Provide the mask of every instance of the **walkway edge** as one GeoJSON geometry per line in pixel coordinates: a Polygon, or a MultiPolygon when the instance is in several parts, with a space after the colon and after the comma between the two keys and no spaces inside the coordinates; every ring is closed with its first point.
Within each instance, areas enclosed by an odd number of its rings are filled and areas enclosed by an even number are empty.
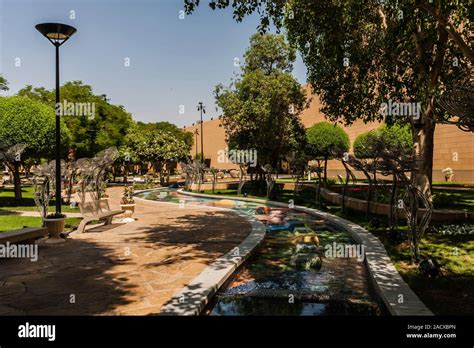
{"type": "MultiPolygon", "coordinates": [[[[417,316],[421,315],[428,316],[433,314],[423,303],[403,279],[396,269],[386,251],[384,246],[378,238],[362,227],[350,221],[334,215],[314,209],[296,205],[291,208],[313,215],[317,217],[326,219],[335,225],[348,232],[355,241],[365,246],[365,261],[375,289],[391,314],[399,316],[417,316]]],[[[212,198],[236,200],[256,203],[269,204],[282,207],[288,207],[288,204],[267,200],[219,195],[220,196],[188,192],[181,189],[177,191],[181,194],[206,198],[212,198]]],[[[195,282],[193,281],[189,286],[195,282]]]]}
{"type": "Polygon", "coordinates": [[[212,264],[208,266],[186,286],[173,295],[169,302],[160,311],[159,315],[177,315],[182,316],[199,315],[223,284],[232,276],[239,266],[243,264],[263,241],[265,237],[266,229],[263,223],[257,221],[253,221],[250,217],[244,214],[240,214],[234,210],[220,208],[217,210],[223,210],[230,211],[242,217],[251,224],[251,230],[247,237],[237,246],[230,251],[216,259],[212,264]]]}

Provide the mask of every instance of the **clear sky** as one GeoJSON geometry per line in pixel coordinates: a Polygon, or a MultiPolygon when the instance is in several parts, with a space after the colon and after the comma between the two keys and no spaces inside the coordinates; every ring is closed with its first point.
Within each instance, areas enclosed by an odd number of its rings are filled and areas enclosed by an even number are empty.
{"type": "MultiPolygon", "coordinates": [[[[204,0],[197,12],[180,20],[180,12],[183,8],[184,0],[0,0],[0,72],[10,83],[7,95],[14,94],[26,85],[41,86],[50,89],[54,87],[54,47],[33,27],[40,22],[62,22],[76,27],[78,31],[61,49],[61,83],[78,79],[92,86],[95,94],[106,94],[111,103],[124,105],[136,120],[148,122],[169,121],[180,126],[189,125],[200,117],[195,107],[200,100],[207,106],[206,118],[219,116],[212,93],[216,84],[221,83],[228,84],[234,73],[241,70],[233,64],[235,58],[241,59],[248,44],[249,37],[256,31],[258,20],[256,16],[248,17],[241,23],[234,22],[231,11],[212,11],[204,0]],[[130,67],[123,66],[127,57],[130,61],[130,67]],[[179,113],[180,105],[184,105],[184,114],[179,113]]],[[[299,57],[295,65],[294,74],[301,84],[306,81],[306,70],[299,57]]]]}

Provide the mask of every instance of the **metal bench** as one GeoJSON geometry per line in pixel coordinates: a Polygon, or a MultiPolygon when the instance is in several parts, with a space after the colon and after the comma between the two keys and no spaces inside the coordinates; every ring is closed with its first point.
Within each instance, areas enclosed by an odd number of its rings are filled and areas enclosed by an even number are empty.
{"type": "Polygon", "coordinates": [[[85,231],[85,227],[87,223],[97,220],[105,220],[105,225],[111,224],[113,216],[121,214],[125,212],[124,210],[118,210],[112,211],[109,206],[108,199],[102,199],[98,201],[92,201],[78,204],[83,218],[78,227],[76,232],[82,233],[85,231]]]}
{"type": "Polygon", "coordinates": [[[25,242],[30,244],[34,244],[35,240],[38,238],[47,236],[48,232],[46,227],[36,228],[30,227],[16,230],[8,231],[0,233],[0,244],[6,244],[7,242],[12,243],[25,242]]]}

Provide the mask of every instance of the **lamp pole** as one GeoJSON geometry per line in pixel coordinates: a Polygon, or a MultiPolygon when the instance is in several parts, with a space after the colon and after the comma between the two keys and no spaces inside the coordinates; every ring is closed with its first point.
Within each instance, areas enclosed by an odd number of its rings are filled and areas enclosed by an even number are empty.
{"type": "Polygon", "coordinates": [[[55,173],[56,179],[55,201],[56,213],[61,214],[61,162],[60,123],[61,110],[60,97],[60,80],[59,75],[60,71],[59,66],[59,47],[67,41],[77,30],[73,27],[65,24],[57,23],[43,23],[35,26],[35,28],[55,46],[56,69],[56,86],[55,95],[56,99],[55,110],[56,117],[55,140],[55,167],[56,171],[55,173]]]}
{"type": "Polygon", "coordinates": [[[59,214],[61,213],[61,166],[60,159],[61,155],[60,132],[60,116],[61,112],[60,103],[60,84],[59,71],[60,73],[59,64],[59,50],[60,44],[55,43],[56,59],[56,84],[55,91],[56,101],[55,105],[56,119],[56,125],[55,132],[56,142],[55,146],[56,184],[55,203],[56,209],[56,213],[59,214]]]}
{"type": "Polygon", "coordinates": [[[200,116],[201,134],[201,157],[202,163],[205,163],[204,157],[203,138],[203,113],[205,113],[205,107],[202,102],[199,102],[198,104],[198,111],[200,111],[200,116]]]}
{"type": "Polygon", "coordinates": [[[196,150],[195,153],[196,151],[196,155],[195,157],[197,161],[198,155],[198,138],[199,132],[197,128],[196,128],[194,133],[195,135],[196,140],[195,141],[196,150]]]}

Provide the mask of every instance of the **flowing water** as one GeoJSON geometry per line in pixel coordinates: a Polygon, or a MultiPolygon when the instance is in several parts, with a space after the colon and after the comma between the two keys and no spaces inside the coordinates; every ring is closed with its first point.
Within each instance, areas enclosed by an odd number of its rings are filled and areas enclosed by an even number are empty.
{"type": "Polygon", "coordinates": [[[385,314],[383,307],[378,303],[369,284],[369,276],[363,261],[354,254],[346,255],[326,252],[335,248],[355,245],[349,234],[312,215],[290,209],[264,207],[260,204],[229,200],[199,198],[178,194],[175,189],[162,189],[136,194],[140,198],[179,204],[183,207],[187,205],[202,205],[228,208],[248,215],[266,224],[267,228],[267,235],[262,245],[217,294],[206,310],[208,315],[378,315],[385,314]]]}

